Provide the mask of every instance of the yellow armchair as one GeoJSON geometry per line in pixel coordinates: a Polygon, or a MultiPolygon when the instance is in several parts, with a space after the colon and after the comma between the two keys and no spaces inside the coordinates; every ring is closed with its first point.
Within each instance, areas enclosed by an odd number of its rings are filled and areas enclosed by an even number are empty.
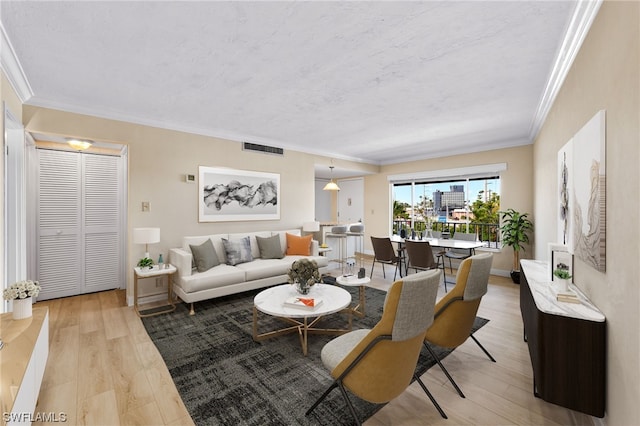
{"type": "Polygon", "coordinates": [[[380,321],[371,329],[355,330],[335,338],[324,346],[321,353],[322,362],[330,372],[334,380],[328,388],[305,414],[309,415],[334,388],[339,388],[356,423],[360,425],[360,420],[347,394],[347,390],[360,398],[373,403],[385,403],[400,395],[415,378],[443,417],[448,418],[415,372],[425,332],[433,322],[433,312],[441,271],[433,270],[411,275],[394,283],[388,293],[380,321]]]}
{"type": "Polygon", "coordinates": [[[483,295],[486,294],[493,255],[489,252],[469,257],[463,261],[458,269],[455,286],[436,304],[433,324],[429,328],[425,335],[424,345],[438,364],[461,397],[465,396],[429,345],[433,344],[445,348],[456,348],[471,337],[491,360],[496,361],[472,334],[472,327],[483,295]]]}

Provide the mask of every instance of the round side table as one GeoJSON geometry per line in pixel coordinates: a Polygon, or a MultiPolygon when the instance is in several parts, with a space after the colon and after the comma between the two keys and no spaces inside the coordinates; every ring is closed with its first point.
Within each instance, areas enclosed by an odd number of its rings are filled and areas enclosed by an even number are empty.
{"type": "Polygon", "coordinates": [[[369,277],[359,278],[354,275],[341,275],[336,278],[336,283],[343,286],[359,286],[359,298],[358,302],[354,307],[350,308],[353,314],[361,317],[365,317],[365,291],[366,287],[371,281],[369,277]]]}

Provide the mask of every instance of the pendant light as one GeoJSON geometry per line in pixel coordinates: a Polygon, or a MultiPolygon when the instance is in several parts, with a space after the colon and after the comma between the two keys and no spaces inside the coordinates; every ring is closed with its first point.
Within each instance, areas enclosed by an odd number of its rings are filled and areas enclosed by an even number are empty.
{"type": "MultiPolygon", "coordinates": [[[[328,191],[339,191],[340,189],[336,182],[335,183],[332,176],[331,179],[329,183],[327,183],[323,189],[323,190],[328,191]]],[[[331,177],[334,167],[335,166],[330,166],[329,168],[331,169],[331,177]]]]}
{"type": "Polygon", "coordinates": [[[92,142],[90,141],[74,139],[70,139],[66,141],[71,147],[79,151],[83,151],[87,149],[92,146],[92,142]]]}

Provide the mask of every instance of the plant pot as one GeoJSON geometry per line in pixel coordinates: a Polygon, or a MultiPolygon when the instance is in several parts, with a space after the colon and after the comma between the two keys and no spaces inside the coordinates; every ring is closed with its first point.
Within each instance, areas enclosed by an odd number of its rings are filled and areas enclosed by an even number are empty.
{"type": "Polygon", "coordinates": [[[512,270],[510,273],[511,278],[514,283],[516,284],[520,284],[520,271],[512,270]]]}
{"type": "Polygon", "coordinates": [[[568,279],[564,279],[556,278],[557,290],[558,292],[565,293],[569,292],[569,286],[570,280],[568,279]]]}
{"type": "Polygon", "coordinates": [[[24,299],[14,299],[12,302],[12,316],[14,320],[18,320],[32,317],[32,303],[33,305],[32,296],[24,299]]]}

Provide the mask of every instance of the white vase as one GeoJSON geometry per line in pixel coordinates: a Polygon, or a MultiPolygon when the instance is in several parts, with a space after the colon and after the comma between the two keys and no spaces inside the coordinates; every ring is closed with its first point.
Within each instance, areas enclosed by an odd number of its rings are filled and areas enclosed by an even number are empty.
{"type": "Polygon", "coordinates": [[[558,289],[559,292],[567,293],[569,290],[569,286],[570,280],[568,279],[557,279],[558,289]]]}
{"type": "Polygon", "coordinates": [[[32,316],[32,296],[24,299],[14,299],[12,302],[12,316],[14,320],[18,320],[28,318],[32,316]]]}

